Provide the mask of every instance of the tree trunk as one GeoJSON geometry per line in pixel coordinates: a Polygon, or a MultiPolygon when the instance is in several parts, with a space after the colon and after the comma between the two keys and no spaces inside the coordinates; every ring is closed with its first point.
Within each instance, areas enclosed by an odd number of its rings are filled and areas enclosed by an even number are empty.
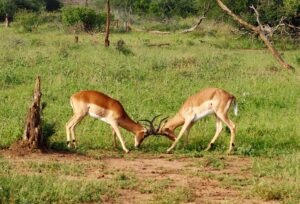
{"type": "Polygon", "coordinates": [[[41,95],[40,76],[37,76],[35,86],[34,94],[33,98],[33,102],[31,106],[28,111],[24,133],[23,138],[23,146],[27,146],[31,149],[45,149],[47,145],[43,138],[41,126],[41,108],[40,104],[41,100],[41,95]]]}
{"type": "Polygon", "coordinates": [[[9,21],[8,14],[6,14],[5,19],[5,27],[8,28],[9,26],[9,21]]]}
{"type": "Polygon", "coordinates": [[[258,34],[261,39],[265,44],[268,48],[277,61],[286,69],[289,70],[293,70],[293,67],[285,62],[277,50],[276,50],[268,39],[264,32],[259,28],[261,27],[256,27],[252,25],[245,21],[235,14],[225,5],[223,3],[221,0],[217,0],[218,5],[229,15],[235,20],[243,26],[249,29],[258,34]]]}
{"type": "Polygon", "coordinates": [[[109,39],[110,23],[110,2],[111,1],[107,0],[107,10],[106,25],[105,40],[105,47],[109,47],[110,44],[109,39]]]}

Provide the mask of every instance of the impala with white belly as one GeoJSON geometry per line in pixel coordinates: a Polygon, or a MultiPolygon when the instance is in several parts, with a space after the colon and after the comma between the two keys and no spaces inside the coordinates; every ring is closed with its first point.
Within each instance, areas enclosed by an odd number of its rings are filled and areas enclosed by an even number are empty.
{"type": "MultiPolygon", "coordinates": [[[[154,121],[157,116],[152,119],[152,121],[147,120],[150,124],[149,129],[144,127],[139,123],[132,120],[128,115],[120,102],[100,92],[94,91],[81,91],[71,96],[70,101],[74,114],[71,119],[67,122],[66,126],[66,130],[68,147],[76,146],[75,131],[75,127],[87,114],[95,118],[103,121],[111,126],[114,138],[114,146],[116,146],[116,135],[121,143],[122,147],[125,152],[129,152],[125,145],[124,140],[119,129],[121,127],[135,134],[135,147],[138,147],[147,136],[157,133],[157,128],[155,131],[153,124],[154,121]]],[[[174,141],[176,139],[170,135],[165,135],[170,139],[174,141]]],[[[163,122],[161,120],[160,124],[163,122]]]]}
{"type": "Polygon", "coordinates": [[[216,118],[216,130],[215,134],[213,138],[209,144],[206,150],[209,150],[215,142],[222,130],[222,122],[226,124],[230,128],[231,136],[229,148],[230,153],[234,145],[235,135],[236,129],[235,125],[228,117],[228,112],[231,104],[234,104],[234,112],[237,116],[237,105],[235,97],[231,94],[222,89],[216,88],[207,88],[189,97],[184,103],[177,114],[172,118],[164,124],[157,134],[165,135],[171,137],[176,137],[174,132],[176,128],[183,125],[183,126],[178,136],[172,145],[166,152],[170,152],[176,145],[185,132],[186,136],[186,144],[188,141],[188,136],[190,128],[195,124],[195,122],[208,115],[214,114],[216,118]]]}

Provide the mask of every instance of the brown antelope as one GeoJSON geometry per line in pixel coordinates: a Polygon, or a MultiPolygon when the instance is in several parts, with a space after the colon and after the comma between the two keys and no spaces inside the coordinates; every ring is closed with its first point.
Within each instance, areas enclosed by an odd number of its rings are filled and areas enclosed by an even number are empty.
{"type": "MultiPolygon", "coordinates": [[[[149,129],[145,128],[141,124],[134,121],[130,118],[119,101],[115,100],[104,94],[100,92],[94,91],[81,91],[71,96],[70,101],[74,114],[71,119],[67,122],[66,127],[66,131],[68,147],[76,146],[75,131],[75,126],[88,114],[93,117],[97,119],[101,120],[111,125],[113,136],[114,145],[116,148],[116,135],[120,141],[122,147],[125,152],[129,152],[125,145],[125,143],[120,133],[119,126],[135,134],[135,147],[139,147],[143,140],[148,136],[154,134],[158,133],[158,127],[155,131],[153,124],[154,121],[157,116],[152,119],[152,121],[144,120],[150,123],[149,129]],[[71,136],[72,138],[72,144],[71,141],[71,136]]],[[[174,141],[175,139],[173,136],[165,135],[170,139],[174,141]]],[[[160,124],[163,122],[161,120],[160,124]]]]}
{"type": "Polygon", "coordinates": [[[234,96],[224,90],[217,88],[207,88],[189,97],[184,103],[177,114],[169,120],[162,126],[157,134],[164,135],[170,137],[176,137],[174,130],[178,127],[183,125],[183,126],[178,136],[172,145],[167,151],[169,153],[176,145],[183,135],[184,133],[186,134],[185,141],[187,144],[189,131],[195,122],[208,115],[213,114],[216,116],[216,131],[214,136],[206,149],[209,150],[213,145],[220,134],[222,130],[222,121],[229,127],[231,134],[229,149],[230,153],[234,145],[235,134],[236,130],[235,125],[228,117],[228,112],[230,107],[233,102],[234,104],[234,113],[236,116],[238,110],[236,100],[234,96]]]}

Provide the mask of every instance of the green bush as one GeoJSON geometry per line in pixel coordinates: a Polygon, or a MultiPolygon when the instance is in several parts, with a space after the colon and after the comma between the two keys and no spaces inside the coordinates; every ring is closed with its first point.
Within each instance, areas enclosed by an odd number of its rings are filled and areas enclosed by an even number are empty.
{"type": "Polygon", "coordinates": [[[45,7],[47,11],[55,11],[60,9],[63,5],[61,1],[59,0],[44,0],[45,2],[45,7]]]}
{"type": "Polygon", "coordinates": [[[17,8],[16,4],[13,1],[9,0],[0,0],[0,19],[3,20],[4,20],[6,14],[8,14],[11,18],[15,12],[17,8]]]}
{"type": "Polygon", "coordinates": [[[31,32],[37,29],[39,25],[40,21],[39,17],[37,13],[29,12],[25,10],[21,11],[20,11],[16,14],[15,19],[16,23],[21,27],[22,31],[29,32],[31,32]]]}
{"type": "Polygon", "coordinates": [[[87,31],[101,28],[101,26],[105,24],[105,14],[103,13],[98,13],[97,15],[96,11],[90,8],[82,7],[64,7],[62,11],[62,19],[65,24],[69,26],[74,26],[74,25],[82,23],[84,25],[84,29],[87,31]]]}

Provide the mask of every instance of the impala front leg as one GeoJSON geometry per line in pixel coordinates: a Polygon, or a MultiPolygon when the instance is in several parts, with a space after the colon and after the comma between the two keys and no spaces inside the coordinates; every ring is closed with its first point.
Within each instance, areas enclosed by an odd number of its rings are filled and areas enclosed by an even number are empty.
{"type": "Polygon", "coordinates": [[[115,130],[112,128],[111,127],[112,131],[113,139],[113,144],[114,148],[117,148],[118,147],[117,140],[116,136],[117,138],[115,130]]]}
{"type": "Polygon", "coordinates": [[[111,125],[117,136],[120,141],[122,147],[125,152],[127,153],[130,151],[126,148],[125,143],[119,129],[117,124],[113,123],[111,125]]]}
{"type": "Polygon", "coordinates": [[[186,130],[190,124],[191,124],[192,120],[186,120],[178,136],[175,141],[174,141],[172,145],[167,151],[167,153],[170,153],[172,150],[176,145],[183,135],[186,130]]]}

